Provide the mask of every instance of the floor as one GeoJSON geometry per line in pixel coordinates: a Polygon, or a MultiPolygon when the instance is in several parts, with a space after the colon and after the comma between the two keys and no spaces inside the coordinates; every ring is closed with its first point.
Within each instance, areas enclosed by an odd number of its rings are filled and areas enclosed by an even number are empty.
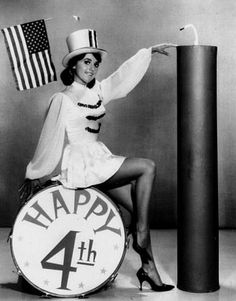
{"type": "MultiPolygon", "coordinates": [[[[148,287],[144,287],[143,291],[139,291],[137,279],[135,275],[136,271],[140,264],[139,258],[131,247],[128,249],[124,260],[119,270],[118,276],[115,280],[109,287],[87,297],[89,299],[94,301],[101,300],[118,300],[173,301],[209,301],[213,300],[224,301],[236,301],[236,230],[221,230],[219,235],[220,247],[220,289],[212,293],[190,293],[182,291],[176,288],[172,291],[159,293],[150,291],[148,287]]],[[[0,228],[0,235],[0,300],[37,300],[42,299],[43,295],[36,295],[28,292],[23,292],[17,283],[18,278],[14,264],[12,260],[9,245],[7,239],[9,228],[0,228]]],[[[176,230],[152,230],[152,239],[155,258],[160,273],[164,282],[169,283],[176,284],[177,280],[176,272],[177,266],[176,258],[177,240],[177,235],[176,230]]],[[[78,298],[59,298],[59,300],[74,300],[78,298]]],[[[50,299],[58,299],[54,297],[50,299]]]]}

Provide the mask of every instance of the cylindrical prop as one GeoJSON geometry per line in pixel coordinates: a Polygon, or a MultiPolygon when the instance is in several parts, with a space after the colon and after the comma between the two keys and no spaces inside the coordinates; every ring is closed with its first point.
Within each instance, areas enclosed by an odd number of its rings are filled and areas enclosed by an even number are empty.
{"type": "Polygon", "coordinates": [[[177,46],[177,90],[178,94],[177,115],[178,173],[178,255],[177,263],[178,267],[177,275],[178,275],[177,287],[182,290],[196,293],[209,292],[219,289],[219,257],[218,234],[218,188],[217,165],[217,92],[216,82],[217,56],[217,47],[213,46],[177,46]]]}

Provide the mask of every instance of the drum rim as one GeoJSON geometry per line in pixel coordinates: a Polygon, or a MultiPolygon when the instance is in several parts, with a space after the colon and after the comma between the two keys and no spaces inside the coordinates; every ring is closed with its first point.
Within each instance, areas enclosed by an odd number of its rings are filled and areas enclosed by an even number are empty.
{"type": "Polygon", "coordinates": [[[116,268],[115,269],[106,280],[95,288],[85,292],[86,293],[82,293],[70,295],[59,294],[53,293],[41,288],[35,284],[29,279],[24,274],[19,266],[17,262],[13,251],[12,238],[17,218],[25,206],[32,198],[46,190],[53,187],[60,186],[66,189],[68,189],[60,183],[53,184],[55,183],[43,188],[35,193],[22,207],[17,214],[12,227],[12,233],[10,237],[10,249],[12,258],[14,263],[17,270],[18,275],[23,277],[26,281],[40,292],[44,293],[47,296],[53,296],[63,298],[71,298],[83,296],[86,296],[100,290],[103,287],[109,282],[112,277],[116,275],[124,260],[126,254],[127,248],[127,234],[125,230],[125,226],[118,207],[114,201],[108,196],[97,188],[95,187],[91,187],[81,188],[81,190],[83,190],[87,189],[96,191],[101,194],[106,198],[109,200],[116,210],[120,217],[124,232],[124,242],[122,255],[120,260],[116,268]]]}

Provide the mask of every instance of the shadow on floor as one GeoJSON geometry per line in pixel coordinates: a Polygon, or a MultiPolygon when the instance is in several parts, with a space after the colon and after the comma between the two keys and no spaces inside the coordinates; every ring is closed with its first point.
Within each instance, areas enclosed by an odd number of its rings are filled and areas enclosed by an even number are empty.
{"type": "Polygon", "coordinates": [[[12,290],[23,293],[26,293],[32,295],[41,296],[42,294],[42,292],[41,292],[29,284],[23,277],[19,276],[18,279],[17,283],[8,283],[0,284],[0,287],[12,290]]]}

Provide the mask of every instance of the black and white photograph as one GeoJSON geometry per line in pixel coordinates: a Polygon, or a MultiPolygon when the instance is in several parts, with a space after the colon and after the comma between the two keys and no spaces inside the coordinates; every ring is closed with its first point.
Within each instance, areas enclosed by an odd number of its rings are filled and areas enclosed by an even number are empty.
{"type": "Polygon", "coordinates": [[[67,300],[81,299],[119,301],[123,300],[168,301],[234,301],[236,296],[236,71],[236,3],[232,0],[96,0],[0,0],[0,167],[0,300],[38,300],[42,299],[67,300]]]}

